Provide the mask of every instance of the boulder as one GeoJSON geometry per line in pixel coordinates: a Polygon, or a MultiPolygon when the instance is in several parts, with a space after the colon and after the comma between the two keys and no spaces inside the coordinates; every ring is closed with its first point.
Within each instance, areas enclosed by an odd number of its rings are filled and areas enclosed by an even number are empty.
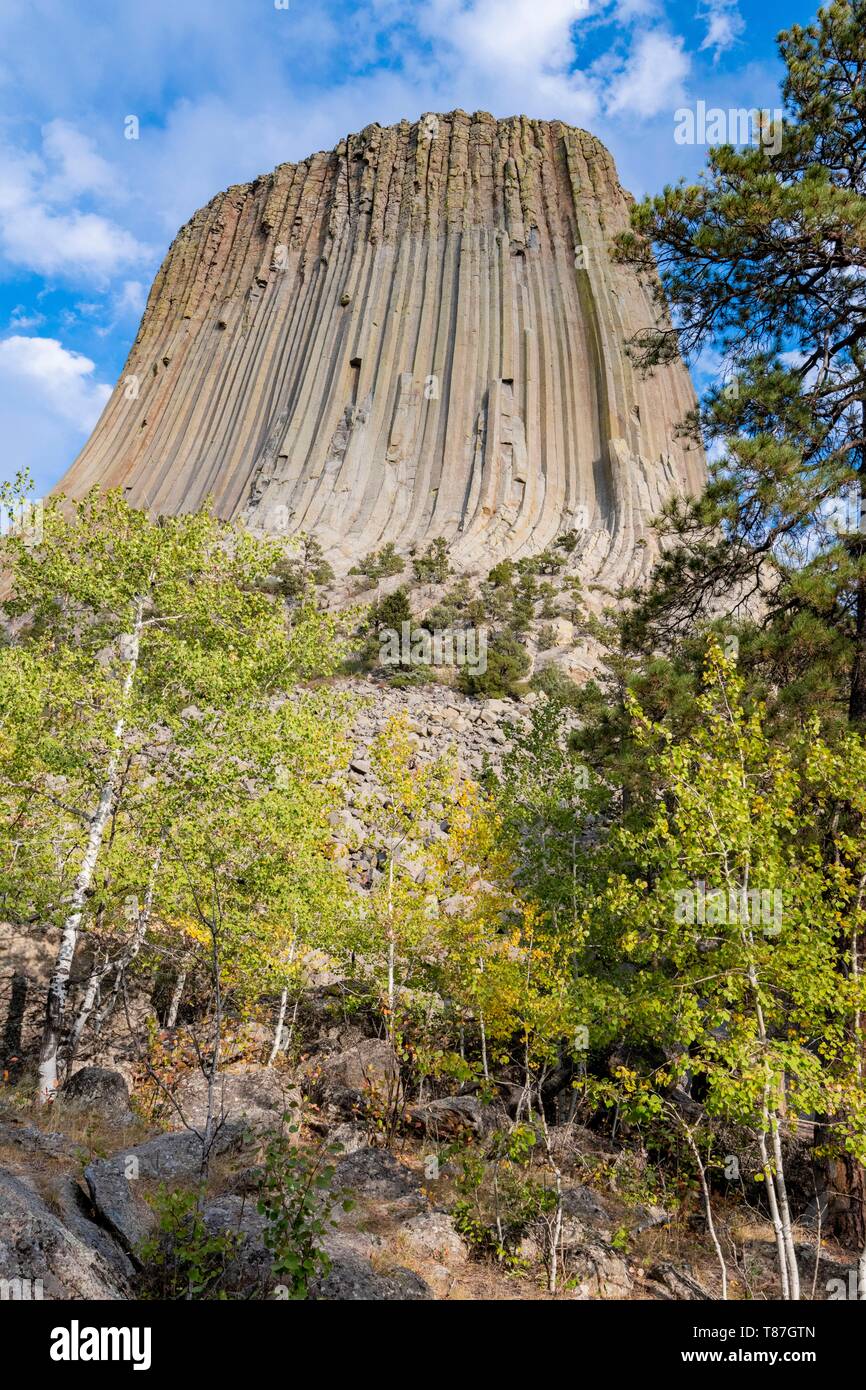
{"type": "MultiPolygon", "coordinates": [[[[84,1174],[93,1204],[99,1217],[131,1257],[136,1261],[138,1248],[151,1234],[156,1224],[155,1213],[145,1201],[139,1184],[151,1185],[195,1182],[201,1168],[202,1144],[198,1135],[188,1130],[159,1136],[107,1158],[96,1160],[87,1166],[84,1174]]],[[[242,1145],[244,1125],[223,1126],[216,1135],[211,1152],[214,1156],[242,1145]]]]}
{"type": "MultiPolygon", "coordinates": [[[[243,1122],[256,1129],[278,1126],[283,1113],[301,1104],[300,1092],[288,1080],[285,1071],[255,1064],[242,1064],[220,1074],[215,1087],[214,1100],[214,1115],[231,1123],[243,1122]]],[[[207,1079],[199,1070],[182,1078],[174,1092],[174,1098],[184,1119],[172,1108],[172,1128],[190,1127],[203,1130],[207,1119],[208,1091],[207,1079]]]]}
{"type": "Polygon", "coordinates": [[[422,1105],[412,1107],[407,1116],[412,1123],[422,1128],[431,1137],[448,1137],[468,1132],[479,1136],[493,1130],[504,1118],[496,1107],[482,1105],[473,1095],[458,1095],[435,1099],[422,1105]]]}
{"type": "Polygon", "coordinates": [[[627,1299],[631,1293],[633,1282],[627,1263],[613,1248],[598,1240],[569,1252],[570,1258],[567,1265],[569,1278],[576,1281],[574,1296],[581,1299],[627,1299]]]}
{"type": "Polygon", "coordinates": [[[664,1298],[666,1296],[678,1301],[714,1300],[714,1296],[687,1272],[669,1262],[660,1262],[647,1271],[647,1278],[659,1285],[664,1292],[659,1295],[664,1298]]]}
{"type": "Polygon", "coordinates": [[[95,1220],[97,1214],[88,1194],[75,1176],[67,1173],[58,1177],[52,1184],[50,1201],[52,1209],[61,1220],[66,1229],[97,1251],[120,1278],[125,1287],[134,1279],[135,1267],[119,1243],[106,1228],[95,1220]]]}
{"type": "Polygon", "coordinates": [[[345,1190],[363,1196],[365,1202],[386,1203],[392,1208],[397,1204],[401,1211],[414,1212],[427,1207],[421,1182],[412,1169],[400,1162],[388,1150],[368,1147],[346,1155],[337,1162],[332,1187],[345,1190]]]}
{"type": "Polygon", "coordinates": [[[76,1145],[64,1135],[58,1132],[40,1130],[32,1124],[14,1119],[0,1120],[0,1145],[11,1147],[20,1151],[23,1161],[28,1155],[37,1154],[52,1158],[74,1160],[76,1145]]]}
{"type": "Polygon", "coordinates": [[[432,1210],[421,1212],[401,1223],[399,1231],[399,1248],[413,1265],[417,1264],[423,1269],[425,1280],[438,1296],[447,1296],[457,1275],[467,1265],[468,1253],[449,1216],[443,1211],[432,1210]]]}
{"type": "Polygon", "coordinates": [[[88,1112],[101,1118],[121,1124],[130,1123],[133,1119],[129,1106],[129,1089],[123,1076],[117,1071],[102,1066],[90,1065],[78,1070],[64,1082],[58,1093],[60,1099],[68,1105],[88,1112]]]}
{"type": "Polygon", "coordinates": [[[340,1154],[346,1156],[354,1153],[363,1148],[369,1147],[369,1141],[365,1132],[359,1127],[348,1122],[342,1122],[327,1134],[328,1143],[338,1148],[340,1154]]]}
{"type": "Polygon", "coordinates": [[[575,1242],[579,1243],[587,1227],[609,1240],[610,1236],[611,1216],[598,1197],[590,1188],[581,1185],[573,1188],[565,1188],[562,1197],[563,1221],[563,1242],[566,1247],[570,1242],[570,1232],[573,1224],[575,1242]]]}
{"type": "Polygon", "coordinates": [[[635,1210],[636,1224],[630,1227],[629,1233],[632,1238],[650,1230],[668,1224],[671,1219],[670,1213],[660,1206],[651,1204],[647,1206],[638,1206],[635,1210]]]}
{"type": "Polygon", "coordinates": [[[582,1224],[575,1216],[568,1216],[563,1223],[562,1240],[563,1262],[566,1278],[573,1283],[575,1297],[581,1299],[620,1299],[628,1297],[634,1284],[627,1260],[603,1237],[582,1224]]]}
{"type": "Polygon", "coordinates": [[[361,1038],[348,1048],[328,1054],[318,1053],[307,1059],[300,1069],[300,1075],[307,1090],[318,1102],[348,1112],[365,1107],[371,1096],[386,1103],[399,1097],[400,1089],[399,1065],[393,1049],[386,1040],[375,1038],[361,1038]]]}
{"type": "Polygon", "coordinates": [[[376,1272],[369,1261],[348,1250],[331,1257],[331,1267],[328,1274],[313,1281],[311,1288],[312,1297],[320,1301],[424,1301],[433,1299],[433,1292],[423,1278],[412,1271],[401,1267],[392,1268],[386,1273],[376,1272]]]}
{"type": "Polygon", "coordinates": [[[131,1296],[129,1285],[117,1265],[108,1261],[97,1245],[98,1232],[82,1217],[75,1230],[71,1230],[26,1181],[0,1169],[0,1209],[4,1215],[0,1227],[0,1285],[3,1297],[55,1300],[120,1300],[131,1296]]]}
{"type": "MultiPolygon", "coordinates": [[[[384,1272],[375,1270],[366,1252],[381,1245],[371,1237],[352,1232],[345,1235],[328,1232],[323,1243],[331,1265],[327,1273],[319,1275],[310,1282],[310,1297],[320,1301],[393,1301],[430,1299],[434,1296],[426,1281],[410,1270],[397,1266],[384,1272]]],[[[208,1204],[203,1216],[211,1233],[232,1232],[239,1242],[226,1270],[226,1284],[232,1291],[241,1295],[280,1299],[282,1286],[272,1273],[272,1258],[264,1243],[265,1220],[257,1211],[255,1201],[227,1193],[208,1204]]]]}

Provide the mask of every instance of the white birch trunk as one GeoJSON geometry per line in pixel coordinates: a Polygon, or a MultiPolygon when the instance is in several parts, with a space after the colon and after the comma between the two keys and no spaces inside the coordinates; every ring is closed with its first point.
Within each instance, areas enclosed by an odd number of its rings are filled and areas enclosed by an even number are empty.
{"type": "Polygon", "coordinates": [[[74,1058],[83,1031],[95,1006],[103,980],[114,971],[115,976],[111,999],[97,1016],[95,1031],[99,1032],[103,1022],[112,1012],[119,992],[123,974],[138,954],[144,941],[151,916],[155,882],[161,858],[161,849],[157,849],[153,863],[143,906],[137,914],[134,932],[126,948],[116,960],[108,961],[91,975],[80,1010],[70,1036],[69,1053],[74,1058]]]}
{"type": "Polygon", "coordinates": [[[58,1083],[58,1056],[61,1044],[71,968],[75,952],[86,899],[91,886],[115,795],[121,742],[125,726],[125,709],[137,670],[144,603],[138,599],[135,610],[135,618],[126,653],[127,669],[121,690],[121,712],[114,726],[112,737],[112,750],[105,773],[96,810],[91,820],[86,848],[76,877],[68,911],[62,927],[60,945],[49,985],[38,1075],[38,1098],[43,1104],[51,1099],[58,1083]]]}
{"type": "Polygon", "coordinates": [[[166,1030],[173,1029],[176,1025],[180,1005],[185,987],[187,976],[187,969],[183,966],[177,975],[169,1005],[166,1021],[166,1030]]]}
{"type": "Polygon", "coordinates": [[[273,1043],[267,1063],[268,1068],[272,1067],[280,1048],[287,1006],[288,994],[288,988],[283,988],[281,995],[279,1011],[274,1033],[273,1043]]]}

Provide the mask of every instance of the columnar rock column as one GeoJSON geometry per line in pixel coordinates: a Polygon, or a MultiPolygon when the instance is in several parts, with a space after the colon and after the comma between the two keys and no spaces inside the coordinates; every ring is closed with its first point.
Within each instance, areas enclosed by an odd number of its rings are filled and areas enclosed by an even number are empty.
{"type": "Polygon", "coordinates": [[[630,270],[611,261],[610,239],[627,226],[629,205],[609,154],[593,136],[562,123],[457,112],[385,128],[374,125],[325,152],[220,194],[180,231],[157,276],[126,369],[93,434],[60,486],[76,496],[93,484],[124,487],[132,503],[160,511],[191,510],[210,496],[222,516],[243,516],[255,529],[316,534],[338,571],[387,540],[401,551],[443,535],[458,569],[485,569],[498,558],[538,552],[564,530],[580,530],[583,569],[601,582],[637,579],[647,563],[646,524],[668,496],[700,488],[704,458],[675,435],[694,399],[688,372],[678,362],[641,381],[625,354],[626,340],[653,320],[649,296],[630,270]]]}

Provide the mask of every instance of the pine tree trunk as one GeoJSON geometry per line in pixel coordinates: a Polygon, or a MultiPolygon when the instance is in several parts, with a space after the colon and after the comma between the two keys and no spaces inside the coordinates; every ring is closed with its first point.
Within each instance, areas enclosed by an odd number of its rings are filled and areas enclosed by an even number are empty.
{"type": "Polygon", "coordinates": [[[62,927],[60,945],[48,989],[38,1075],[38,1097],[43,1104],[50,1100],[58,1084],[58,1060],[62,1042],[71,968],[78,940],[85,902],[90,890],[116,790],[120,746],[125,726],[125,709],[137,669],[144,603],[141,599],[136,604],[134,624],[125,656],[127,668],[121,691],[121,712],[112,732],[112,751],[104,776],[96,810],[91,820],[86,848],[75,881],[68,911],[62,927]]]}
{"type": "Polygon", "coordinates": [[[851,1155],[846,1154],[829,1162],[829,1182],[828,1221],[833,1234],[845,1248],[861,1250],[866,1246],[866,1188],[863,1165],[851,1155]]]}
{"type": "MultiPolygon", "coordinates": [[[[860,578],[856,586],[854,647],[850,678],[849,695],[849,723],[862,727],[866,721],[866,578],[860,578]]],[[[863,542],[858,542],[858,555],[862,552],[863,542]]]]}

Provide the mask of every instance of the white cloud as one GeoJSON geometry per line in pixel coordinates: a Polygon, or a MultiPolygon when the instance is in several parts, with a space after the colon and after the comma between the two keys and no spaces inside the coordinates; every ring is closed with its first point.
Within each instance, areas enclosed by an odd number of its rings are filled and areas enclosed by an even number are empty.
{"type": "MultiPolygon", "coordinates": [[[[416,12],[419,32],[434,43],[434,74],[440,88],[456,93],[452,104],[490,110],[499,115],[526,113],[536,116],[557,116],[569,121],[590,119],[598,107],[597,95],[588,76],[575,68],[576,54],[574,28],[592,13],[596,0],[433,0],[416,12]]],[[[441,102],[431,109],[443,109],[441,102]]]]}
{"type": "Polygon", "coordinates": [[[30,311],[23,305],[18,305],[10,312],[8,328],[18,330],[41,326],[45,321],[45,316],[37,311],[30,311]]]}
{"type": "Polygon", "coordinates": [[[738,0],[707,0],[700,13],[700,17],[707,23],[707,33],[701,45],[702,50],[712,49],[715,59],[734,46],[745,28],[745,22],[738,8],[738,0]]]}
{"type": "Polygon", "coordinates": [[[85,193],[94,193],[106,196],[116,196],[118,181],[108,162],[99,155],[92,140],[66,121],[55,119],[42,128],[43,154],[47,162],[56,167],[43,188],[43,195],[51,202],[70,198],[85,193]]]}
{"type": "Polygon", "coordinates": [[[147,296],[147,288],[142,282],[134,280],[125,280],[114,298],[114,308],[119,315],[126,314],[139,317],[143,312],[147,296]]]}
{"type": "Polygon", "coordinates": [[[56,339],[16,336],[0,340],[0,416],[3,432],[3,477],[10,478],[25,468],[33,478],[37,495],[46,495],[78,453],[110,394],[110,386],[95,380],[95,364],[85,356],[65,349],[56,339]]]}
{"type": "Polygon", "coordinates": [[[94,380],[95,363],[82,354],[67,350],[57,339],[17,335],[0,340],[0,376],[6,384],[16,385],[37,402],[40,407],[84,433],[91,430],[111,393],[111,387],[94,380]]]}
{"type": "Polygon", "coordinates": [[[422,23],[444,43],[454,48],[468,64],[480,71],[491,67],[526,68],[544,71],[565,71],[574,58],[571,30],[573,25],[588,14],[592,0],[511,0],[506,6],[500,0],[433,0],[422,23]]]}
{"type": "Polygon", "coordinates": [[[641,19],[646,19],[658,15],[660,8],[659,0],[617,0],[615,7],[615,18],[618,23],[628,24],[641,19]]]}
{"type": "Polygon", "coordinates": [[[108,175],[86,141],[78,142],[72,129],[56,121],[47,130],[42,156],[6,150],[0,154],[0,250],[10,263],[40,274],[104,280],[126,266],[143,263],[152,253],[136,237],[106,216],[67,205],[67,200],[76,194],[101,188],[108,175]]]}
{"type": "Polygon", "coordinates": [[[685,81],[690,69],[690,61],[682,38],[660,30],[647,30],[637,36],[625,65],[614,79],[607,99],[607,112],[611,115],[632,114],[649,119],[664,111],[673,109],[684,100],[685,92],[685,81]]]}

